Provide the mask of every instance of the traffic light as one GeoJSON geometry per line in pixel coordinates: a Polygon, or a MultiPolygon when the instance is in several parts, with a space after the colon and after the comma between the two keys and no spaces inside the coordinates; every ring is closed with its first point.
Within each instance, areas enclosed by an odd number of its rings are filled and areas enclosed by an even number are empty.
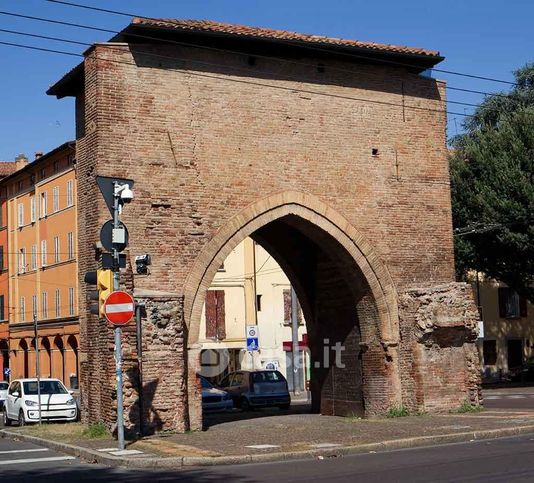
{"type": "Polygon", "coordinates": [[[85,272],[84,281],[89,284],[96,286],[96,289],[88,290],[89,308],[90,313],[97,315],[102,318],[104,317],[103,306],[106,299],[113,290],[113,271],[108,269],[98,269],[100,270],[85,272]]]}

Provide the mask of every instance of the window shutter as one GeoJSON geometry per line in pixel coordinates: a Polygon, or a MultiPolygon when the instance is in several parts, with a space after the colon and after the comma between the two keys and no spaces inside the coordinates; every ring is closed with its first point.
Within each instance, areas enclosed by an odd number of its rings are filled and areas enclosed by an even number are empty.
{"type": "Polygon", "coordinates": [[[527,317],[527,299],[521,296],[519,298],[519,305],[520,317],[527,317]]]}
{"type": "Polygon", "coordinates": [[[208,290],[206,294],[205,310],[206,322],[206,338],[215,338],[217,334],[217,300],[216,291],[212,290],[208,290]]]}
{"type": "Polygon", "coordinates": [[[508,288],[504,287],[499,287],[498,290],[499,315],[500,318],[505,318],[507,315],[507,302],[508,288]]]}
{"type": "Polygon", "coordinates": [[[288,289],[284,289],[283,292],[284,315],[284,324],[287,325],[291,325],[291,291],[288,289]]]}
{"type": "Polygon", "coordinates": [[[226,339],[225,314],[225,290],[215,290],[217,303],[216,308],[217,308],[216,315],[216,329],[217,337],[220,341],[226,339]]]}

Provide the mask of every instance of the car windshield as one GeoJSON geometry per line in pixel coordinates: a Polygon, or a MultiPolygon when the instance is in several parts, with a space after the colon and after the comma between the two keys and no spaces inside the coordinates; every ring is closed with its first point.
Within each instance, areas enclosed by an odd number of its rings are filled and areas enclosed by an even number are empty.
{"type": "Polygon", "coordinates": [[[253,373],[253,382],[257,383],[268,382],[278,382],[285,381],[281,373],[277,371],[263,371],[259,372],[253,373]]]}
{"type": "Polygon", "coordinates": [[[213,385],[206,379],[202,377],[201,380],[202,388],[205,389],[209,389],[213,387],[213,385]]]}
{"type": "Polygon", "coordinates": [[[2,382],[0,382],[0,390],[7,390],[8,388],[8,383],[2,382]]]}
{"type": "MultiPolygon", "coordinates": [[[[67,394],[68,392],[62,384],[58,381],[40,381],[40,392],[42,395],[61,394],[67,394]]],[[[23,382],[25,396],[26,395],[37,395],[38,393],[37,381],[23,382]]]]}

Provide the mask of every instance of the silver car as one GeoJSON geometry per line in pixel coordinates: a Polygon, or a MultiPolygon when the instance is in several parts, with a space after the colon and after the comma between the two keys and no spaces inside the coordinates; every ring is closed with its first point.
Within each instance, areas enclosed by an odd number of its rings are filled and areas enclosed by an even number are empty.
{"type": "Polygon", "coordinates": [[[202,407],[204,411],[224,411],[233,409],[233,403],[232,399],[227,392],[217,388],[204,377],[200,376],[202,388],[202,407]]]}
{"type": "Polygon", "coordinates": [[[281,409],[288,409],[291,402],[286,379],[279,371],[273,370],[259,370],[257,371],[240,371],[232,373],[225,377],[219,386],[230,394],[236,406],[241,408],[244,411],[262,407],[278,407],[281,409]]]}

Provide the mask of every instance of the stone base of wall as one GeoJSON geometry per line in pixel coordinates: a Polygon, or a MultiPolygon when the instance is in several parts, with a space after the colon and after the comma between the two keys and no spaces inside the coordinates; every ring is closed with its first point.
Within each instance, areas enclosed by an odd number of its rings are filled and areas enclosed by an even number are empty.
{"type": "Polygon", "coordinates": [[[189,429],[187,385],[187,361],[185,347],[185,334],[183,312],[183,297],[136,297],[136,301],[143,306],[142,315],[142,358],[141,362],[142,382],[139,377],[139,367],[132,367],[125,378],[124,390],[125,426],[131,432],[141,432],[146,435],[162,431],[172,431],[183,432],[189,429]],[[142,399],[139,398],[139,384],[142,383],[142,399]],[[142,427],[139,426],[142,407],[142,427]]]}
{"type": "Polygon", "coordinates": [[[403,404],[411,410],[424,411],[441,411],[454,409],[466,402],[475,405],[481,404],[480,378],[479,361],[475,344],[478,336],[478,326],[479,314],[472,295],[471,287],[464,283],[450,283],[438,286],[408,289],[399,298],[399,305],[402,341],[401,360],[401,368],[403,392],[403,404]]]}

